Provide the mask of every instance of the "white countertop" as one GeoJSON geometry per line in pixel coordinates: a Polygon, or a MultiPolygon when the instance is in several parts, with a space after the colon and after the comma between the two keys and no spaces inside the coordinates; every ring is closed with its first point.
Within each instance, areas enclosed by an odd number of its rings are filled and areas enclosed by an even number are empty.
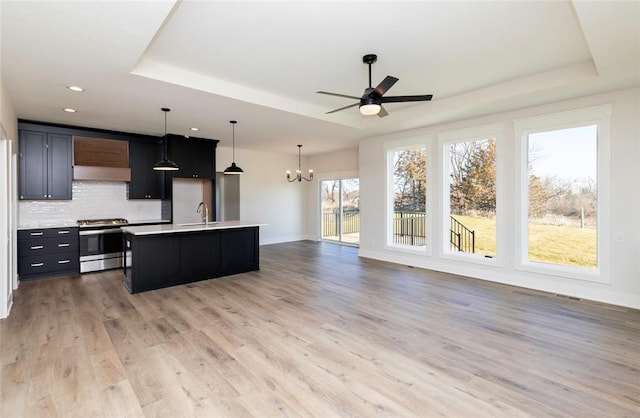
{"type": "MultiPolygon", "coordinates": [[[[26,223],[20,223],[17,229],[19,230],[30,229],[53,228],[62,228],[77,227],[78,225],[76,220],[59,220],[53,221],[41,220],[41,221],[26,223]]],[[[150,220],[130,220],[129,223],[132,224],[154,224],[163,223],[167,224],[171,222],[168,220],[150,220]]]]}
{"type": "Polygon", "coordinates": [[[242,221],[221,221],[219,222],[210,222],[206,225],[202,223],[174,224],[147,225],[141,226],[123,226],[121,230],[125,233],[129,233],[135,235],[143,235],[166,234],[185,232],[191,232],[238,228],[264,226],[268,224],[258,222],[242,221]]]}

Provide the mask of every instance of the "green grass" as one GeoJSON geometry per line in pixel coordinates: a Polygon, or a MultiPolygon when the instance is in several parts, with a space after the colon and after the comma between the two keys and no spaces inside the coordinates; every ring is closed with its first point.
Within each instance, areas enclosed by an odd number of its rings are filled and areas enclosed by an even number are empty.
{"type": "Polygon", "coordinates": [[[479,254],[495,256],[496,254],[496,223],[495,218],[481,217],[477,217],[462,215],[454,215],[453,217],[459,222],[471,230],[475,231],[475,252],[479,254]]]}
{"type": "MultiPolygon", "coordinates": [[[[529,261],[571,266],[594,268],[597,264],[597,234],[596,229],[588,228],[583,229],[578,227],[540,224],[529,224],[529,261]]],[[[490,255],[496,255],[495,232],[495,218],[490,218],[454,215],[456,219],[470,229],[475,231],[476,253],[490,255]]]]}
{"type": "Polygon", "coordinates": [[[532,261],[563,265],[594,268],[597,264],[597,233],[595,228],[583,228],[568,226],[562,226],[538,224],[529,224],[529,259],[532,261]]]}

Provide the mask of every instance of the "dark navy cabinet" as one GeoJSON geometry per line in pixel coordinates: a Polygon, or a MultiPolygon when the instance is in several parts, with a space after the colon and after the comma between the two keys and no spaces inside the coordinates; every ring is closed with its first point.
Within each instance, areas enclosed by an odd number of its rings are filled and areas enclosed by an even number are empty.
{"type": "Polygon", "coordinates": [[[164,172],[153,170],[153,166],[163,158],[163,145],[159,140],[152,142],[129,142],[129,158],[131,170],[131,180],[128,185],[128,199],[164,199],[164,172]]]}
{"type": "Polygon", "coordinates": [[[79,274],[79,238],[77,226],[68,228],[50,228],[18,230],[18,273],[21,280],[64,274],[79,274]]]}
{"type": "Polygon", "coordinates": [[[72,139],[70,135],[59,134],[35,131],[21,130],[19,144],[19,199],[24,200],[72,200],[72,139]]]}
{"type": "Polygon", "coordinates": [[[215,179],[215,151],[218,140],[209,140],[201,138],[188,137],[172,134],[167,135],[169,142],[168,141],[169,158],[177,164],[180,170],[173,172],[173,176],[179,178],[192,178],[215,179]]]}
{"type": "Polygon", "coordinates": [[[224,276],[257,270],[259,269],[259,227],[242,227],[230,229],[214,229],[201,231],[136,235],[125,233],[125,254],[124,285],[131,293],[135,293],[224,276]]]}

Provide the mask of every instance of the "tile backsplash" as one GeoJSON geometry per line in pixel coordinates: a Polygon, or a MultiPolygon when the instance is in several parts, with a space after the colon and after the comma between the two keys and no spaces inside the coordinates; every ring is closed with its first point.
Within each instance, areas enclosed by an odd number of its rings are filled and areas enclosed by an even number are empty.
{"type": "Polygon", "coordinates": [[[125,218],[130,221],[143,220],[161,220],[161,200],[127,200],[127,184],[123,182],[89,181],[73,181],[72,186],[73,200],[19,201],[18,206],[19,226],[22,227],[41,224],[65,224],[72,223],[79,219],[125,218]]]}

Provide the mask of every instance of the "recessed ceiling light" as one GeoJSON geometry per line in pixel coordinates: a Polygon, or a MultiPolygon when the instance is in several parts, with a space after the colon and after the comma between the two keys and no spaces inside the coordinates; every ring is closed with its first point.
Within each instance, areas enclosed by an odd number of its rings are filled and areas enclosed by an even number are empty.
{"type": "Polygon", "coordinates": [[[189,129],[192,131],[197,131],[200,129],[196,127],[193,127],[189,129]]]}
{"type": "Polygon", "coordinates": [[[65,112],[72,113],[78,112],[74,109],[70,108],[65,108],[63,109],[65,112]]]}
{"type": "Polygon", "coordinates": [[[85,90],[84,88],[77,86],[67,86],[68,89],[73,91],[76,92],[84,92],[85,90]]]}

